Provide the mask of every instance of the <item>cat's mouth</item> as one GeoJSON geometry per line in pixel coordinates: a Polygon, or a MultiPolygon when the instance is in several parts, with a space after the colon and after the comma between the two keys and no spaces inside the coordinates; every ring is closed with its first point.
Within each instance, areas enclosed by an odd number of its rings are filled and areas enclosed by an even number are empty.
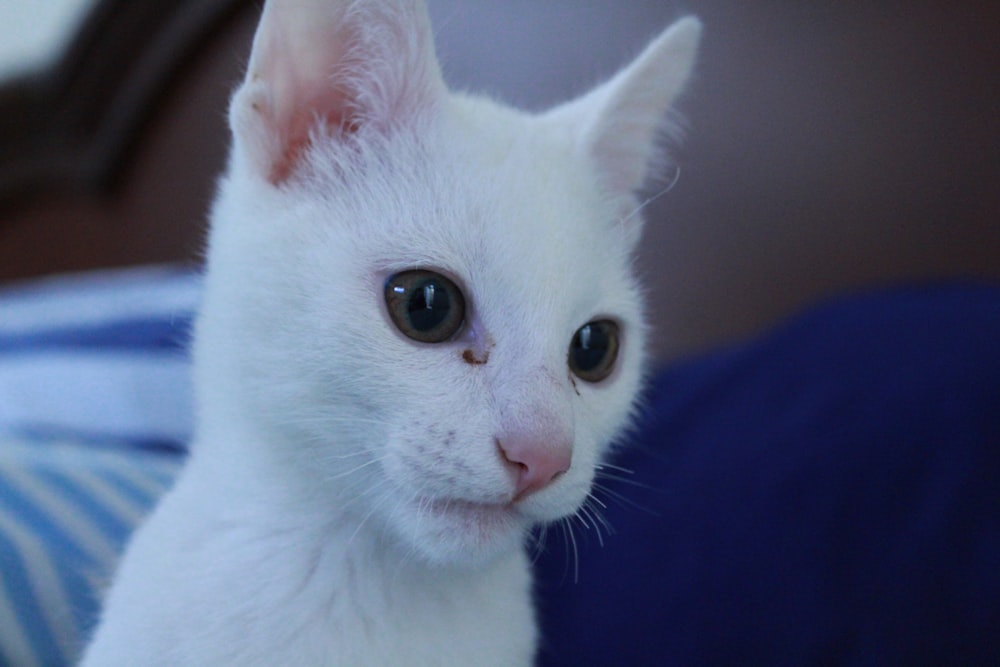
{"type": "Polygon", "coordinates": [[[515,505],[511,502],[501,502],[493,503],[444,498],[446,499],[435,499],[427,501],[427,509],[435,514],[461,516],[467,516],[471,518],[498,516],[512,516],[518,513],[515,505]]]}
{"type": "Polygon", "coordinates": [[[501,555],[515,550],[521,545],[530,522],[519,507],[510,502],[481,501],[457,498],[422,496],[407,504],[411,519],[399,525],[407,531],[410,543],[433,562],[468,565],[475,565],[489,562],[501,555]]]}
{"type": "Polygon", "coordinates": [[[436,518],[445,520],[462,530],[474,531],[483,535],[507,531],[513,529],[520,529],[524,523],[524,517],[513,502],[479,502],[456,499],[434,499],[427,501],[425,507],[427,512],[436,518]]]}

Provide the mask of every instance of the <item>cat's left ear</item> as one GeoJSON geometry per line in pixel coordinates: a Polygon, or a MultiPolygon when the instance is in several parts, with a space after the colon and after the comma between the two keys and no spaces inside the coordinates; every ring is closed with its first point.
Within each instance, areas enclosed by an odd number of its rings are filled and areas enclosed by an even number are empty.
{"type": "Polygon", "coordinates": [[[383,131],[409,123],[434,106],[446,91],[435,52],[429,19],[423,0],[266,0],[255,37],[246,78],[231,100],[230,117],[237,152],[259,175],[278,186],[294,172],[314,137],[323,132],[334,142],[342,142],[362,129],[383,131]]]}
{"type": "Polygon", "coordinates": [[[691,75],[701,34],[701,22],[695,17],[686,17],[676,22],[650,43],[637,58],[608,81],[581,97],[553,110],[550,115],[559,122],[568,122],[575,126],[579,144],[596,166],[606,188],[613,195],[630,196],[645,184],[656,161],[659,135],[665,129],[667,112],[683,89],[691,75]]]}

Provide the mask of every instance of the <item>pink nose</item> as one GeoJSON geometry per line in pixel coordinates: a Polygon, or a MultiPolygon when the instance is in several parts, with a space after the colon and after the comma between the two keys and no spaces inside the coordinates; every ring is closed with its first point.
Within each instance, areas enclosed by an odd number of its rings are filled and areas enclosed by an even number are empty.
{"type": "Polygon", "coordinates": [[[515,475],[515,488],[514,501],[518,500],[547,486],[555,479],[570,468],[572,456],[572,442],[563,438],[548,439],[511,434],[504,439],[497,439],[497,443],[502,455],[515,475]]]}

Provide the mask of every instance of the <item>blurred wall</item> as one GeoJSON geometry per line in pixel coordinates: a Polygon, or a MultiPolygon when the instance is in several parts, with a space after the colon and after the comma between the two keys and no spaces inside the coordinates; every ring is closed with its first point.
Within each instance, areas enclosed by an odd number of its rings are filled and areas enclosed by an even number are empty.
{"type": "Polygon", "coordinates": [[[705,38],[697,77],[680,106],[687,119],[687,138],[674,152],[683,172],[673,191],[650,206],[642,266],[651,282],[657,351],[664,358],[694,352],[758,330],[812,299],[857,287],[950,276],[1000,280],[1000,4],[983,1],[953,3],[873,1],[869,3],[711,0],[665,1],[508,0],[501,2],[430,0],[448,80],[488,91],[528,107],[541,108],[583,90],[632,57],[650,37],[679,15],[695,13],[705,22],[705,38]]]}

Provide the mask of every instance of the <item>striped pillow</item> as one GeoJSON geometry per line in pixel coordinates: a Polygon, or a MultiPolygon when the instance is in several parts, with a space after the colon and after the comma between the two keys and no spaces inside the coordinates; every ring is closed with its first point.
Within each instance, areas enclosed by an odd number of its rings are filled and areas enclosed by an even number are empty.
{"type": "Polygon", "coordinates": [[[199,275],[168,266],[40,279],[0,290],[0,665],[61,665],[73,663],[97,617],[101,592],[112,573],[119,552],[132,529],[171,482],[181,464],[193,422],[187,340],[201,285],[199,275]]]}
{"type": "Polygon", "coordinates": [[[24,666],[73,664],[87,635],[97,618],[101,592],[113,572],[116,558],[131,531],[171,482],[184,458],[175,453],[116,447],[102,448],[88,442],[0,440],[0,664],[24,666]]]}

